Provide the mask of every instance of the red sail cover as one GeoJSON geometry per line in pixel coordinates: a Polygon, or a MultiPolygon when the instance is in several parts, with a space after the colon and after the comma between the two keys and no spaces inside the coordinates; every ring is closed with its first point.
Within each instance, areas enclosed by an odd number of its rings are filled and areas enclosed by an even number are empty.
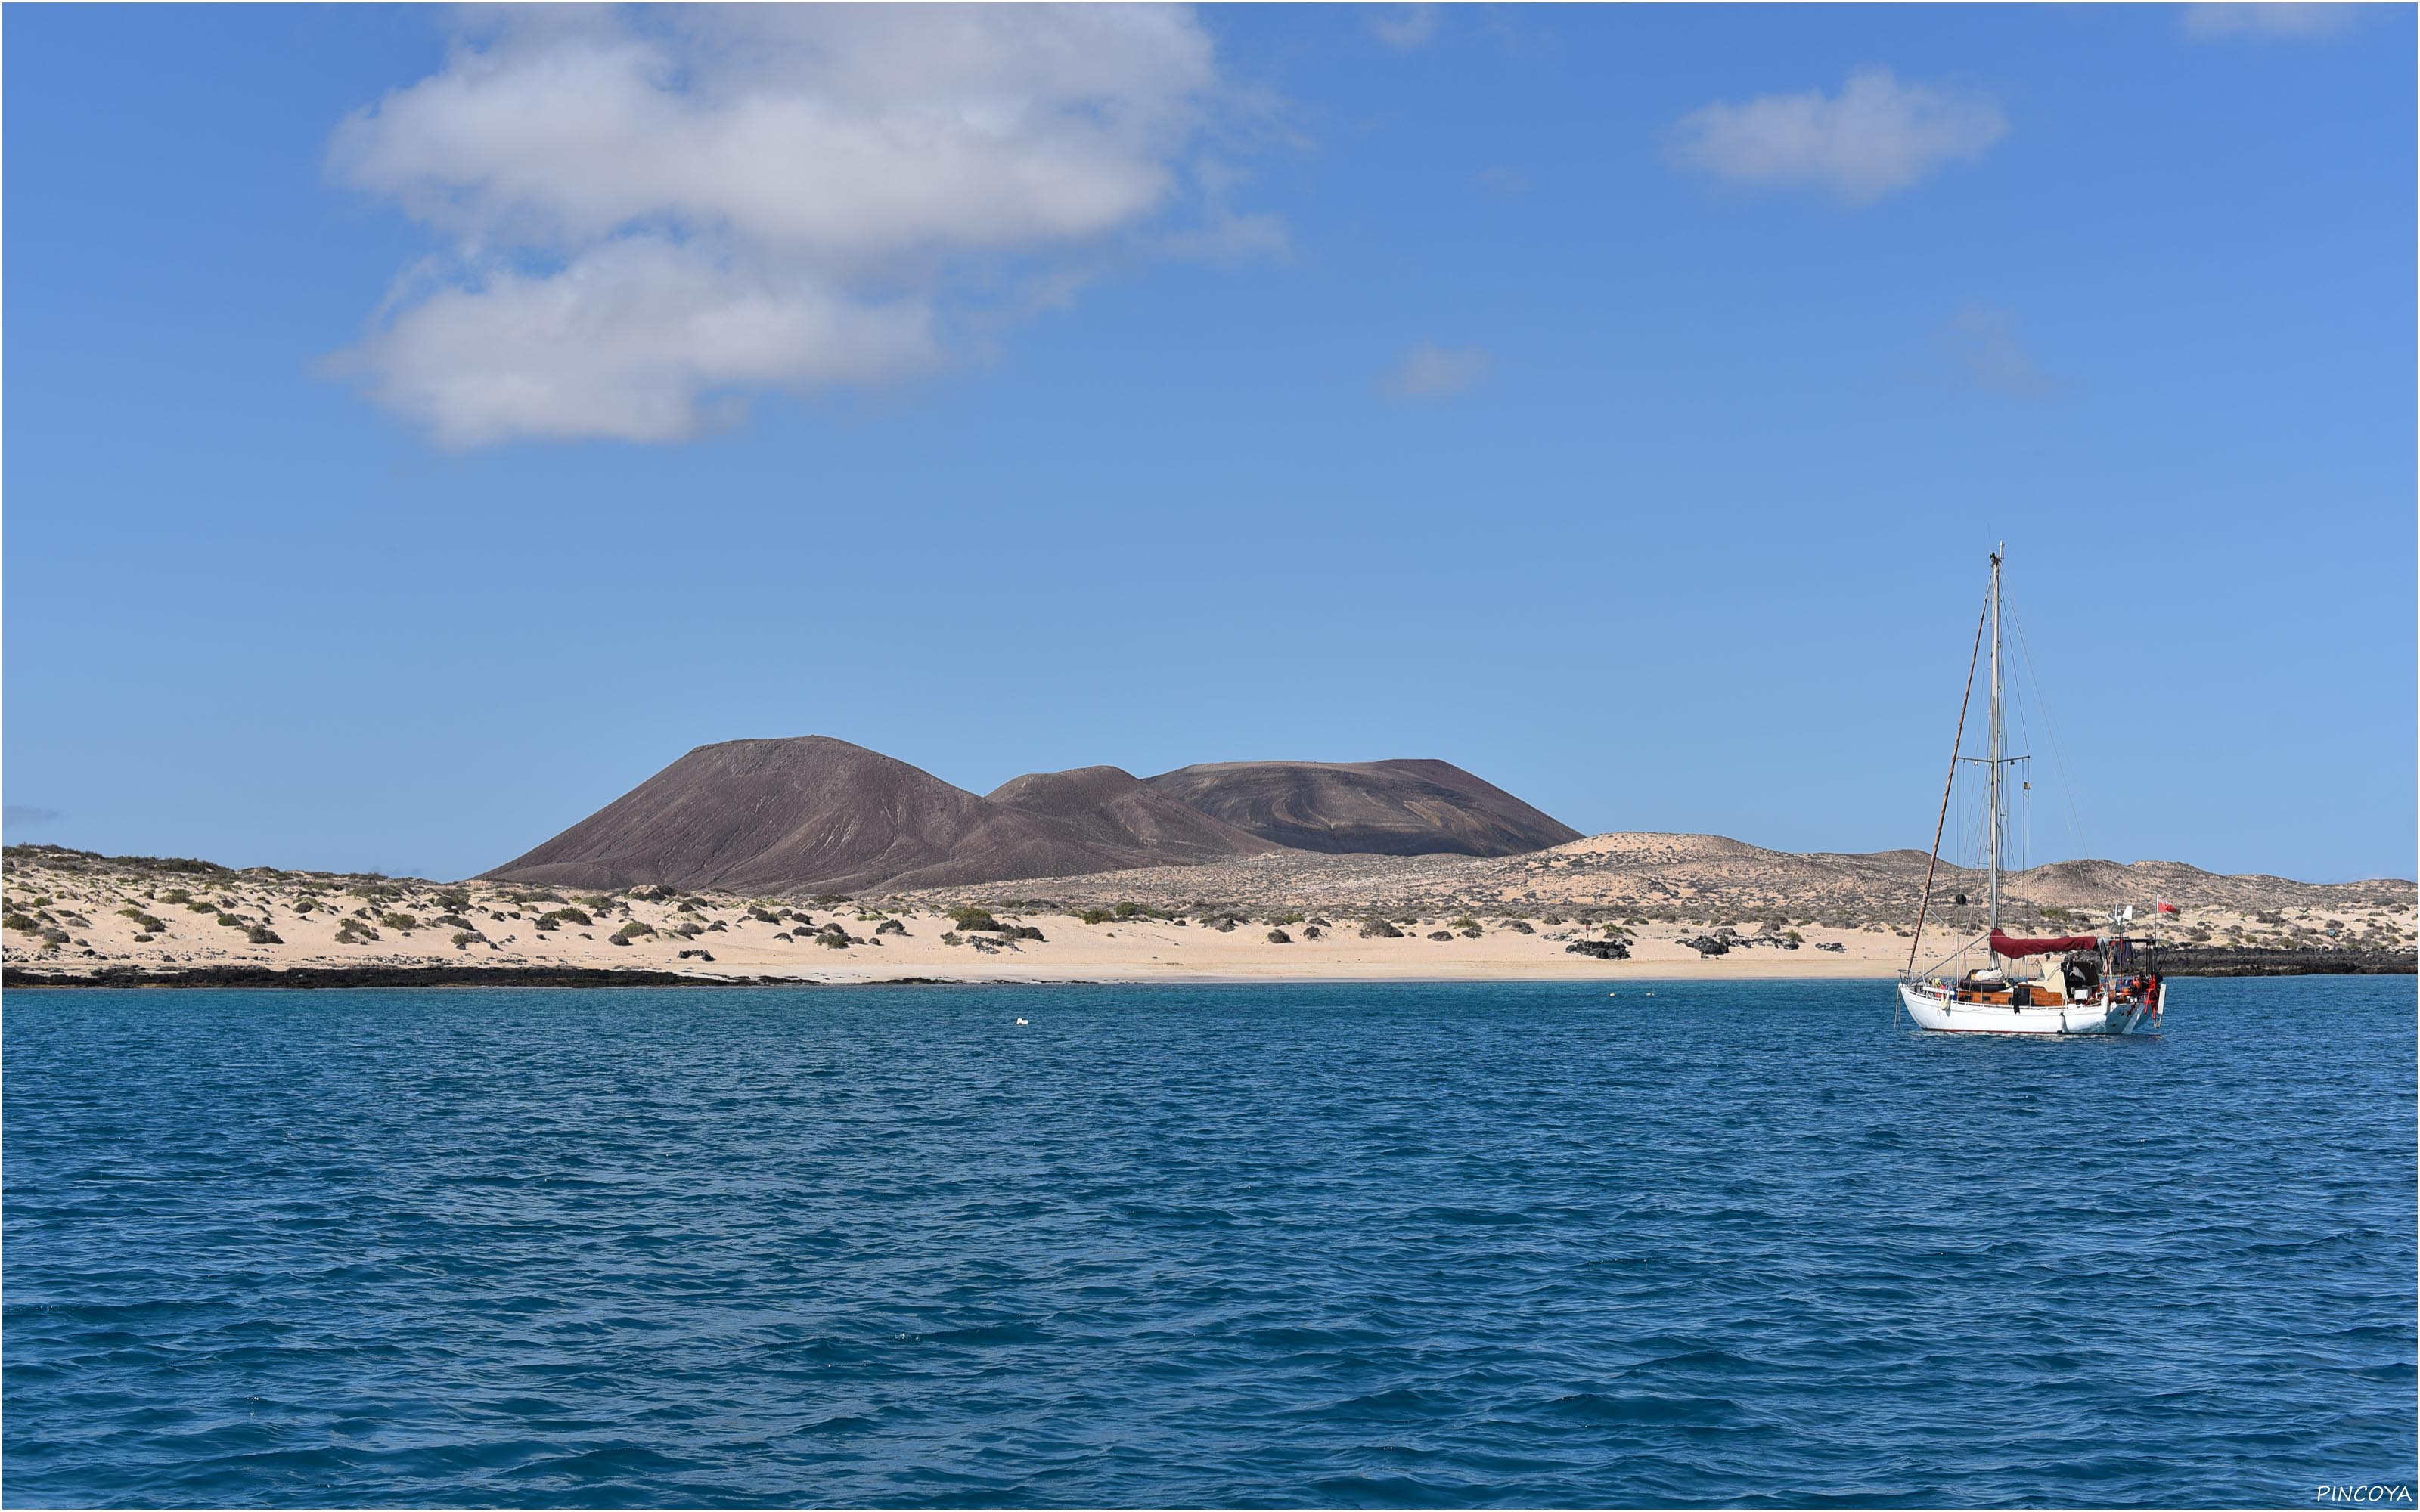
{"type": "Polygon", "coordinates": [[[2009,936],[1995,928],[1991,932],[1989,942],[1992,951],[2004,957],[2021,957],[2059,951],[2097,949],[2100,943],[2098,937],[2090,934],[2039,938],[2018,938],[2009,936]]]}

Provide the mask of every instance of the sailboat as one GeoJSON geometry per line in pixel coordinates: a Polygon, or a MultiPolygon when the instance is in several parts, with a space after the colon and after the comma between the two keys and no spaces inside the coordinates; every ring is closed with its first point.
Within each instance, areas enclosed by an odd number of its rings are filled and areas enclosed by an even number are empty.
{"type": "Polygon", "coordinates": [[[2168,985],[2158,971],[2157,940],[2121,933],[2133,917],[2132,905],[2112,906],[2105,933],[2041,937],[2012,937],[2000,928],[2001,875],[2006,835],[2004,773],[2023,758],[2005,754],[2001,627],[2003,548],[1992,553],[1990,585],[1961,707],[1958,734],[1907,965],[1898,985],[1900,1003],[1921,1028],[1933,1031],[2038,1035],[2140,1035],[2159,1032],[2168,985]],[[1981,759],[1988,785],[1986,827],[1988,856],[1987,929],[1981,937],[1964,942],[1920,973],[1916,966],[1932,898],[1949,798],[1960,763],[1978,760],[1959,753],[1974,677],[1987,634],[1990,646],[1989,755],[1981,759]],[[1987,963],[1951,973],[1944,968],[1971,961],[1979,946],[1987,963]]]}

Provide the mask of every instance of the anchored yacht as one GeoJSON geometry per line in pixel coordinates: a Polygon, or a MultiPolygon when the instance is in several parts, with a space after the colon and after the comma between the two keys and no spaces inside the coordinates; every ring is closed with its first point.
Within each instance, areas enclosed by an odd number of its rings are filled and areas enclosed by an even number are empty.
{"type": "Polygon", "coordinates": [[[2045,1035],[2136,1035],[2158,1032],[2168,989],[2158,969],[2157,940],[2122,933],[2134,917],[2132,904],[2111,907],[2106,932],[2045,937],[2012,937],[2000,928],[2000,884],[2006,827],[2004,773],[2022,758],[2004,753],[2001,551],[1992,554],[1990,585],[1962,703],[1950,770],[1907,966],[1898,986],[1900,1003],[1921,1028],[1933,1031],[2045,1035]],[[1921,973],[1917,968],[1949,805],[1949,794],[1961,762],[1980,762],[1987,776],[1987,933],[1957,947],[1921,973]],[[1975,674],[1987,636],[1990,646],[1989,755],[1973,759],[1959,752],[1975,674]],[[1970,966],[1979,947],[1986,960],[1970,966]]]}

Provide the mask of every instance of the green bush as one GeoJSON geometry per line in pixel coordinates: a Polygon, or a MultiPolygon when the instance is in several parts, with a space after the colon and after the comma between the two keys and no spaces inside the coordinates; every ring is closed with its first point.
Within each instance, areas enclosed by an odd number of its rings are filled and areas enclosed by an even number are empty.
{"type": "Polygon", "coordinates": [[[250,943],[256,945],[283,945],[283,939],[265,924],[251,926],[246,933],[250,943]]]}
{"type": "Polygon", "coordinates": [[[752,905],[748,910],[747,917],[755,920],[769,923],[779,923],[783,921],[783,915],[762,905],[752,905]]]}
{"type": "Polygon", "coordinates": [[[185,889],[178,887],[172,887],[160,893],[156,901],[171,904],[182,904],[191,902],[191,894],[185,889]]]}
{"type": "Polygon", "coordinates": [[[1359,929],[1360,937],[1401,938],[1403,932],[1392,923],[1383,918],[1373,918],[1364,922],[1359,929]]]}
{"type": "Polygon", "coordinates": [[[336,943],[375,943],[382,939],[377,930],[352,918],[347,918],[342,922],[334,937],[336,943]]]}
{"type": "Polygon", "coordinates": [[[1003,928],[985,908],[967,906],[952,910],[948,915],[963,931],[1001,932],[1003,928]]]}
{"type": "Polygon", "coordinates": [[[462,930],[455,933],[451,937],[451,943],[458,949],[464,949],[477,937],[473,932],[462,930]]]}
{"type": "Polygon", "coordinates": [[[593,927],[594,921],[592,916],[582,908],[568,906],[553,910],[540,917],[535,923],[539,930],[550,930],[566,923],[584,927],[593,927]]]}
{"type": "Polygon", "coordinates": [[[30,933],[38,933],[41,927],[39,921],[25,913],[11,911],[0,919],[0,927],[30,933]]]}
{"type": "Polygon", "coordinates": [[[389,912],[381,916],[378,921],[382,927],[402,932],[408,932],[419,928],[419,921],[414,915],[405,912],[389,912]]]}
{"type": "Polygon", "coordinates": [[[1094,906],[1073,911],[1070,916],[1076,918],[1079,922],[1090,925],[1097,925],[1108,922],[1118,917],[1110,909],[1094,906]]]}

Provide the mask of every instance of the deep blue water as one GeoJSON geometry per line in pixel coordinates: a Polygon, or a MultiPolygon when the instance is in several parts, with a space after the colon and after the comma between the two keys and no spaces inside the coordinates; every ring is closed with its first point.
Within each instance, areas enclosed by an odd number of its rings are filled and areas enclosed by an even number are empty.
{"type": "Polygon", "coordinates": [[[2415,1480],[2415,991],[2411,978],[2179,982],[2161,1041],[1931,1039],[1894,1026],[1884,983],[1345,986],[708,991],[9,994],[5,1040],[5,1496],[9,1504],[1614,1504],[1736,1503],[2310,1504],[2319,1485],[2415,1480]]]}

